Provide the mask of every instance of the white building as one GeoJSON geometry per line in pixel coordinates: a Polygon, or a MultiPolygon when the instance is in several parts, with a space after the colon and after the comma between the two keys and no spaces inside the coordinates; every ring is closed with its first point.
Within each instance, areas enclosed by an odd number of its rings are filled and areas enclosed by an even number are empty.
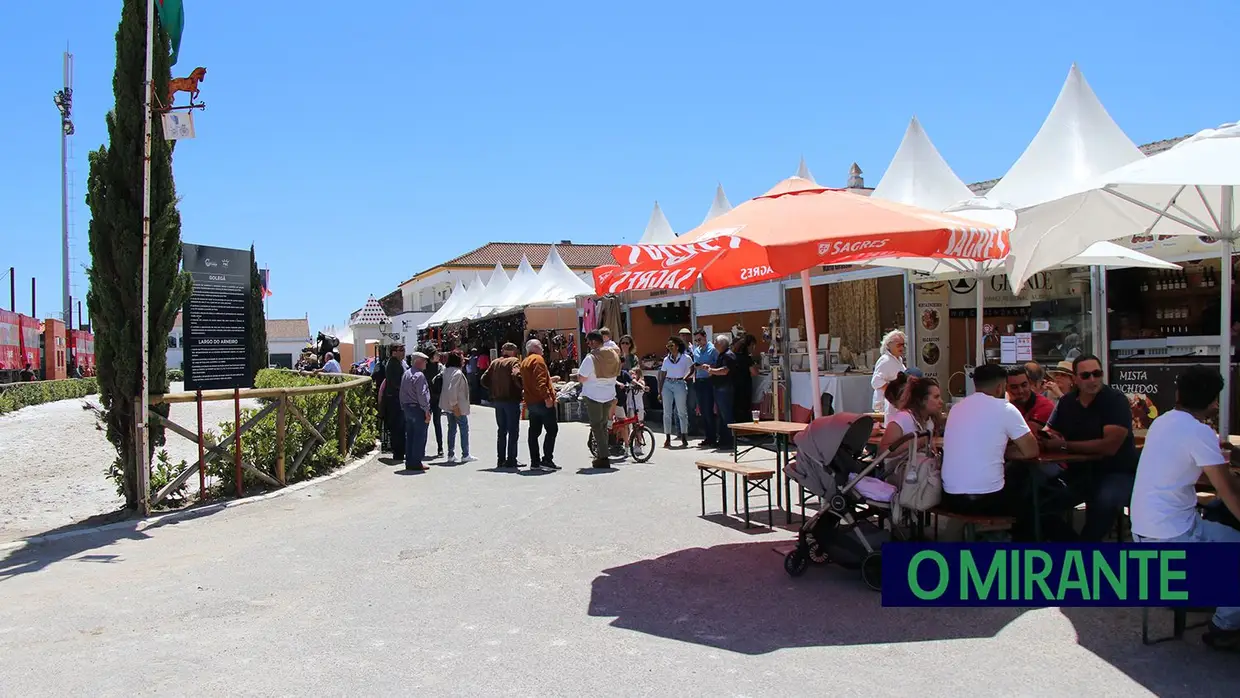
{"type": "MultiPolygon", "coordinates": [[[[269,365],[285,368],[292,368],[302,349],[312,342],[307,317],[299,319],[267,319],[266,324],[269,358],[269,365]]],[[[166,356],[168,369],[182,369],[184,360],[183,347],[183,331],[181,315],[179,313],[169,336],[166,356]]]]}

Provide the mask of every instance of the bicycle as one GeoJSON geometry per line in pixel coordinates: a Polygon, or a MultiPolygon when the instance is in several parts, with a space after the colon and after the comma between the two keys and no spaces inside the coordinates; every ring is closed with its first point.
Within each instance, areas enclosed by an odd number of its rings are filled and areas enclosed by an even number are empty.
{"type": "MultiPolygon", "coordinates": [[[[649,461],[654,452],[656,443],[653,431],[645,425],[644,420],[640,417],[641,411],[636,408],[636,400],[642,399],[638,396],[644,392],[644,387],[639,385],[627,387],[628,401],[627,412],[633,415],[622,419],[614,419],[608,430],[609,435],[619,435],[625,427],[630,427],[630,434],[627,444],[629,455],[634,462],[643,463],[649,461]]],[[[593,457],[598,458],[598,451],[596,441],[592,431],[588,440],[589,449],[593,457]]]]}

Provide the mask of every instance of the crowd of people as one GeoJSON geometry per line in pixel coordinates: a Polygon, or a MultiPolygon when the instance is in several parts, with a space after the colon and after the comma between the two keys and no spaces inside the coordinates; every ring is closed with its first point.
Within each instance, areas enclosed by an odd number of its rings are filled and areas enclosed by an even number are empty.
{"type": "Polygon", "coordinates": [[[465,370],[470,361],[462,351],[440,352],[432,347],[407,355],[405,346],[391,346],[389,358],[374,369],[380,415],[386,429],[392,455],[410,470],[424,470],[431,429],[435,437],[435,459],[446,459],[445,464],[475,462],[470,440],[470,411],[479,389],[471,389],[471,382],[488,392],[497,423],[496,467],[502,469],[521,468],[517,455],[523,405],[528,417],[528,444],[531,469],[559,470],[553,456],[558,430],[555,392],[540,340],[532,339],[526,343],[524,359],[515,343],[503,343],[499,359],[484,362],[476,380],[465,370]]]}
{"type": "MultiPolygon", "coordinates": [[[[973,370],[974,393],[952,405],[945,417],[942,390],[933,378],[902,370],[883,386],[882,398],[890,410],[878,450],[893,449],[897,459],[910,444],[896,445],[908,433],[941,433],[942,509],[960,514],[1013,517],[1012,537],[1019,541],[1033,541],[1037,530],[1045,541],[1101,542],[1110,535],[1127,507],[1133,540],[1153,542],[1240,542],[1240,481],[1230,469],[1230,447],[1209,423],[1216,418],[1223,379],[1216,367],[1188,366],[1177,379],[1176,408],[1156,418],[1145,436],[1142,450],[1137,447],[1128,396],[1106,383],[1100,359],[1084,353],[1047,371],[1035,363],[1007,370],[993,363],[973,370]],[[1199,516],[1196,486],[1203,477],[1217,493],[1217,504],[1209,518],[1199,516]],[[1067,516],[1084,503],[1084,523],[1078,531],[1067,516]]],[[[1240,647],[1240,608],[1219,608],[1205,638],[1215,646],[1240,647]]]]}

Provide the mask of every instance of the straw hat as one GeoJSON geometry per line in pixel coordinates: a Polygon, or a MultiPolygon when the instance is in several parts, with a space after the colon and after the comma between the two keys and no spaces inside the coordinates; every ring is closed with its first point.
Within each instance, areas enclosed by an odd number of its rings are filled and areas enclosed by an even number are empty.
{"type": "Polygon", "coordinates": [[[1069,360],[1059,361],[1055,366],[1046,368],[1048,373],[1072,374],[1074,373],[1073,362],[1069,360]]]}

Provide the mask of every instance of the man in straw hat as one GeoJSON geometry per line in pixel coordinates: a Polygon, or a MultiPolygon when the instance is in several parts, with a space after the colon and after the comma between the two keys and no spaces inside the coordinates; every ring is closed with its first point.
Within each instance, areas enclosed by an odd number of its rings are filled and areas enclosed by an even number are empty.
{"type": "Polygon", "coordinates": [[[1048,378],[1042,385],[1046,397],[1057,403],[1059,399],[1072,391],[1074,387],[1072,361],[1067,360],[1058,362],[1055,366],[1048,367],[1046,371],[1048,378]]]}

